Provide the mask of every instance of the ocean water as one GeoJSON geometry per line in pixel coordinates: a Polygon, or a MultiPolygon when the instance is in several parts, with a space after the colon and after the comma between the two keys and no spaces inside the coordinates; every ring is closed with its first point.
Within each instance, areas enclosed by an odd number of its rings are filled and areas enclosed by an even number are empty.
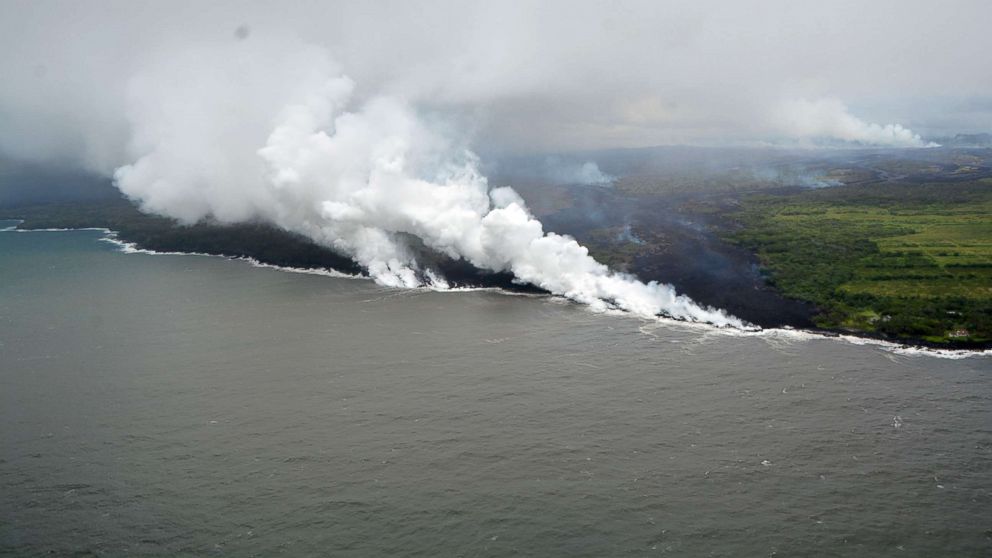
{"type": "Polygon", "coordinates": [[[992,550],[992,357],[953,359],[895,352],[883,347],[785,334],[733,336],[702,328],[597,314],[557,299],[484,292],[443,293],[384,289],[366,281],[283,272],[219,258],[122,253],[97,231],[0,233],[0,555],[85,556],[989,556],[992,550]]]}

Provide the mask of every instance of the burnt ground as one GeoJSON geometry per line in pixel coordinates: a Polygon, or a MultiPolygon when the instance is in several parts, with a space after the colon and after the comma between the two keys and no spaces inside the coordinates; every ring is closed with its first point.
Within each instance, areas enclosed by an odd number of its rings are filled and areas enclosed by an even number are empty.
{"type": "MultiPolygon", "coordinates": [[[[722,308],[741,318],[764,327],[786,326],[810,329],[816,309],[809,304],[784,297],[766,284],[755,256],[721,239],[721,231],[735,225],[730,217],[736,196],[743,192],[798,188],[807,176],[815,182],[854,184],[975,180],[992,177],[992,148],[815,151],[745,150],[675,147],[608,151],[594,154],[609,174],[635,177],[625,192],[611,187],[555,185],[540,176],[507,175],[504,182],[515,187],[549,230],[571,235],[590,248],[599,261],[642,278],[667,283],[702,304],[722,308]]],[[[6,174],[0,172],[0,217],[25,219],[24,228],[106,227],[118,231],[120,238],[153,250],[198,252],[256,259],[262,262],[291,267],[324,267],[351,273],[364,273],[353,261],[296,235],[260,223],[222,226],[203,223],[186,228],[164,218],[140,214],[107,180],[30,168],[14,171],[5,163],[6,174]]],[[[537,288],[516,283],[510,274],[481,271],[463,261],[455,260],[422,248],[417,261],[443,276],[451,285],[497,287],[517,291],[544,292],[537,288]]],[[[548,164],[544,156],[534,158],[538,167],[548,164]]],[[[576,161],[590,160],[587,152],[576,161]]]]}
{"type": "MultiPolygon", "coordinates": [[[[602,187],[555,187],[549,190],[540,187],[520,189],[526,199],[544,210],[540,216],[547,230],[571,235],[590,248],[599,260],[644,279],[673,284],[679,293],[686,294],[701,304],[722,308],[743,319],[763,327],[784,326],[811,327],[812,308],[803,303],[783,298],[764,283],[753,255],[721,240],[713,228],[712,216],[701,212],[686,212],[693,199],[685,196],[633,195],[602,187]],[[549,194],[542,206],[540,197],[549,194]]],[[[117,231],[119,238],[150,250],[205,253],[234,257],[248,257],[269,264],[291,267],[333,269],[352,274],[365,272],[351,260],[300,236],[260,223],[221,225],[206,222],[191,226],[178,226],[169,219],[142,214],[124,199],[107,202],[48,204],[0,210],[0,217],[26,219],[21,228],[68,228],[103,227],[117,231]]],[[[417,262],[445,278],[451,286],[492,287],[521,292],[542,293],[540,288],[516,282],[510,273],[494,273],[478,269],[462,260],[455,260],[427,249],[411,238],[411,248],[418,251],[417,262]]]]}
{"type": "MultiPolygon", "coordinates": [[[[594,187],[572,187],[571,206],[540,216],[548,230],[571,235],[602,253],[626,253],[625,261],[611,263],[645,280],[672,284],[679,293],[687,295],[701,304],[724,309],[742,319],[763,327],[789,326],[799,328],[813,327],[812,318],[816,309],[808,303],[784,297],[767,284],[760,272],[759,263],[753,254],[721,239],[718,231],[723,224],[719,213],[694,212],[690,209],[697,198],[691,195],[665,196],[628,195],[610,188],[594,187]]],[[[525,197],[539,195],[532,191],[524,193],[525,197]]]]}

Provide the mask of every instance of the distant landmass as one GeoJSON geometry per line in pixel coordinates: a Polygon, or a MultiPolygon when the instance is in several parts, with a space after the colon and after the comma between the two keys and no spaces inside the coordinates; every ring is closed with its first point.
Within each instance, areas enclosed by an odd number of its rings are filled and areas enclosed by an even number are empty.
{"type": "Polygon", "coordinates": [[[110,179],[104,176],[71,168],[0,158],[0,208],[18,205],[81,201],[111,201],[120,197],[120,193],[113,185],[110,179]]]}
{"type": "Polygon", "coordinates": [[[953,136],[943,137],[936,137],[929,140],[946,147],[992,147],[992,133],[975,133],[973,134],[957,134],[953,136]]]}
{"type": "MultiPolygon", "coordinates": [[[[105,201],[28,205],[0,208],[0,219],[23,219],[18,228],[36,229],[106,228],[116,232],[120,240],[134,244],[139,248],[153,251],[195,253],[253,259],[266,264],[290,268],[331,270],[353,275],[362,275],[366,272],[351,259],[301,236],[264,223],[225,224],[205,222],[187,226],[168,218],[143,213],[119,195],[116,199],[105,201]]],[[[514,282],[511,274],[481,271],[464,262],[413,244],[412,249],[419,250],[418,260],[424,268],[446,279],[451,286],[491,287],[524,292],[545,292],[532,286],[514,282]]]]}

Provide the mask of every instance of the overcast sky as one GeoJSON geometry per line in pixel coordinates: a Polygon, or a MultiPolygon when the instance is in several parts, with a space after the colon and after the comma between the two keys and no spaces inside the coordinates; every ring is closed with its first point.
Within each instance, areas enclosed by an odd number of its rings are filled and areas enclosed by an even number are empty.
{"type": "MultiPolygon", "coordinates": [[[[225,60],[243,55],[260,69],[240,90],[249,99],[296,77],[283,62],[289,53],[320,51],[355,82],[354,104],[381,94],[403,99],[424,116],[481,151],[535,151],[676,144],[758,144],[830,139],[882,145],[922,145],[915,135],[992,131],[992,1],[961,1],[575,2],[356,2],[88,1],[0,0],[0,149],[8,155],[41,159],[60,158],[106,172],[128,162],[128,149],[141,140],[133,125],[133,112],[150,109],[134,96],[174,87],[169,80],[187,82],[162,103],[199,103],[195,81],[206,74],[225,72],[225,60]]],[[[230,103],[240,107],[240,93],[230,103]]]]}

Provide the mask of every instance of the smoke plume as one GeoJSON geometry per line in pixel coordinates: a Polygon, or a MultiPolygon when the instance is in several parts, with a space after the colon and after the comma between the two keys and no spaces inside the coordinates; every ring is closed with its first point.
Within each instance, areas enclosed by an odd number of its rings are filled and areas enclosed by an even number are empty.
{"type": "Polygon", "coordinates": [[[600,310],[616,308],[644,316],[665,316],[741,327],[740,321],[718,310],[702,308],[667,285],[643,283],[598,264],[575,239],[545,231],[512,188],[489,189],[472,153],[451,143],[425,123],[400,99],[377,96],[352,107],[354,85],[319,48],[305,47],[290,51],[273,43],[263,59],[233,46],[202,47],[152,63],[130,83],[128,114],[132,131],[131,154],[135,162],[118,168],[114,176],[120,189],[144,209],[191,222],[209,217],[224,222],[261,218],[353,257],[377,281],[386,286],[409,287],[444,283],[419,267],[408,241],[411,237],[448,256],[465,260],[482,269],[512,272],[517,279],[600,310]]]}
{"type": "Polygon", "coordinates": [[[554,183],[559,184],[593,185],[606,186],[611,184],[616,178],[603,172],[594,161],[586,161],[581,163],[573,162],[565,162],[556,157],[547,157],[545,161],[545,168],[544,177],[554,183]]]}
{"type": "Polygon", "coordinates": [[[823,98],[814,100],[800,99],[784,104],[779,115],[782,127],[786,134],[793,138],[847,142],[870,146],[901,147],[937,147],[934,143],[924,141],[921,136],[899,124],[890,124],[882,125],[866,122],[850,114],[846,105],[838,99],[823,98]]]}
{"type": "MultiPolygon", "coordinates": [[[[360,260],[381,283],[407,285],[431,280],[409,247],[424,244],[487,269],[511,270],[521,279],[593,305],[721,322],[724,318],[675,295],[671,290],[610,273],[570,239],[547,233],[510,190],[490,190],[467,146],[493,159],[584,150],[681,144],[728,146],[833,142],[916,147],[926,145],[919,135],[985,132],[992,123],[990,58],[975,55],[989,49],[989,2],[963,0],[947,10],[926,2],[831,2],[771,0],[760,8],[727,0],[632,0],[619,7],[584,0],[487,3],[426,0],[417,3],[385,2],[236,0],[148,2],[125,0],[6,0],[0,4],[0,156],[115,175],[118,187],[148,210],[191,222],[206,218],[227,222],[261,219],[304,234],[360,260]],[[913,132],[900,125],[877,125],[870,122],[912,122],[913,132]],[[835,98],[846,100],[859,110],[856,118],[835,98]],[[780,105],[780,99],[819,99],[780,105]],[[879,22],[895,22],[879,34],[879,22]]],[[[583,154],[559,181],[603,184],[609,177],[583,154]]]]}

